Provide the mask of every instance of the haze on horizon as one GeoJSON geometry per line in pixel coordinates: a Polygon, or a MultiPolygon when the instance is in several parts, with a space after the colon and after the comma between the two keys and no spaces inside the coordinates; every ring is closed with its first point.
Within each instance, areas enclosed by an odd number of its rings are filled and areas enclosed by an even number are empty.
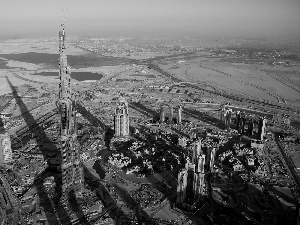
{"type": "Polygon", "coordinates": [[[62,8],[68,9],[67,22],[67,31],[69,36],[141,36],[186,36],[254,38],[290,38],[295,39],[300,38],[300,0],[294,0],[89,0],[85,1],[79,0],[1,0],[0,19],[0,38],[39,37],[56,36],[60,27],[62,8]]]}

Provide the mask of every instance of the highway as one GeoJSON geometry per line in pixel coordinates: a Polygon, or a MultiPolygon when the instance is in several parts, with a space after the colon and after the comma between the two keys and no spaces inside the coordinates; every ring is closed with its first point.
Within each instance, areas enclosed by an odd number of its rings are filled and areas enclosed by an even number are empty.
{"type": "MultiPolygon", "coordinates": [[[[297,185],[297,189],[300,190],[300,179],[296,171],[296,169],[293,162],[292,161],[287,155],[284,149],[279,140],[279,135],[277,132],[275,135],[275,139],[282,156],[287,166],[287,168],[295,181],[296,185],[297,185]]],[[[300,200],[300,196],[297,196],[296,195],[298,203],[300,200]]]]}

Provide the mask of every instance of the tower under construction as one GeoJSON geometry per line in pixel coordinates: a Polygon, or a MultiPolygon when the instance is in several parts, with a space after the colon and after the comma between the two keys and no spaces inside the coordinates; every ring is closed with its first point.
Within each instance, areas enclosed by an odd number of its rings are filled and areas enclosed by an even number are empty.
{"type": "Polygon", "coordinates": [[[62,201],[66,201],[69,197],[69,192],[73,189],[77,197],[80,197],[82,193],[83,180],[83,176],[82,169],[80,165],[80,157],[77,139],[76,113],[75,109],[76,103],[75,95],[71,93],[71,87],[70,68],[67,64],[67,56],[65,51],[66,49],[65,43],[66,39],[64,22],[61,23],[62,29],[59,33],[59,50],[60,54],[59,63],[59,76],[60,80],[59,89],[59,96],[58,105],[61,118],[60,125],[60,142],[62,161],[61,169],[62,175],[62,201]]]}

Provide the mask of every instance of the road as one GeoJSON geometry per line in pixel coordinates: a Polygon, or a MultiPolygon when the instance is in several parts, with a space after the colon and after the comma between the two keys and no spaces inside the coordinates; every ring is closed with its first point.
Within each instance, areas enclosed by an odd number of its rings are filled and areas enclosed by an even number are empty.
{"type": "Polygon", "coordinates": [[[178,83],[182,82],[186,83],[186,86],[195,89],[205,92],[210,94],[219,96],[234,100],[241,102],[245,102],[253,104],[264,105],[262,106],[267,107],[289,111],[296,112],[300,111],[293,108],[284,104],[274,103],[257,99],[244,96],[237,95],[210,90],[203,88],[191,83],[187,83],[183,80],[173,76],[173,75],[161,69],[158,64],[157,64],[153,62],[149,62],[149,67],[159,72],[169,80],[174,81],[172,82],[178,83]]]}
{"type": "MultiPolygon", "coordinates": [[[[279,140],[279,134],[275,134],[275,139],[282,156],[287,166],[287,168],[295,181],[297,186],[297,189],[300,190],[300,179],[296,171],[296,169],[293,162],[292,161],[287,155],[284,149],[279,140]]],[[[296,196],[299,203],[300,199],[300,196],[296,196]]]]}
{"type": "Polygon", "coordinates": [[[2,174],[0,174],[0,189],[2,193],[2,194],[1,198],[6,197],[6,201],[8,197],[8,201],[7,204],[4,209],[1,209],[1,211],[4,210],[6,211],[3,216],[2,211],[1,214],[2,214],[0,218],[4,220],[1,221],[1,224],[12,225],[16,224],[22,219],[20,213],[20,205],[17,198],[15,197],[13,192],[8,182],[2,174]],[[2,192],[6,191],[5,192],[5,193],[2,192]]]}

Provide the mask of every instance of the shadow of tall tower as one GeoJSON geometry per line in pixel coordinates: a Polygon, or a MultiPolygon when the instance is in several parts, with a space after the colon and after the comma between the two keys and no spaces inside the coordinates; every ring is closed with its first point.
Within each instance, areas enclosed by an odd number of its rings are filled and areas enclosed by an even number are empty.
{"type": "MultiPolygon", "coordinates": [[[[32,136],[37,137],[42,137],[37,139],[38,146],[43,146],[41,145],[45,142],[51,142],[47,136],[47,135],[44,130],[37,122],[32,115],[28,109],[26,105],[23,101],[21,96],[19,95],[16,87],[12,85],[12,84],[8,78],[7,76],[6,79],[12,91],[13,96],[16,100],[17,105],[18,105],[22,116],[27,126],[31,128],[32,136]]],[[[44,157],[44,159],[48,159],[47,153],[43,148],[43,147],[38,148],[43,155],[44,157]]],[[[55,147],[53,146],[52,146],[50,147],[55,147]]]]}
{"type": "MultiPolygon", "coordinates": [[[[44,160],[48,160],[49,158],[46,151],[43,148],[43,142],[50,142],[49,138],[42,127],[39,125],[31,114],[26,105],[23,101],[21,96],[19,94],[16,87],[12,85],[7,76],[6,79],[12,91],[12,93],[21,112],[21,115],[26,123],[27,127],[31,127],[31,131],[34,138],[35,137],[39,147],[39,151],[43,154],[44,160]],[[40,139],[36,137],[43,137],[40,139]]],[[[41,181],[45,174],[46,173],[42,173],[36,178],[34,183],[36,186],[37,193],[40,200],[40,204],[44,209],[49,225],[55,225],[60,224],[59,221],[63,220],[71,223],[70,218],[66,217],[67,213],[63,212],[63,208],[62,206],[58,215],[59,219],[55,215],[55,210],[48,195],[45,190],[43,186],[41,181]]]]}

